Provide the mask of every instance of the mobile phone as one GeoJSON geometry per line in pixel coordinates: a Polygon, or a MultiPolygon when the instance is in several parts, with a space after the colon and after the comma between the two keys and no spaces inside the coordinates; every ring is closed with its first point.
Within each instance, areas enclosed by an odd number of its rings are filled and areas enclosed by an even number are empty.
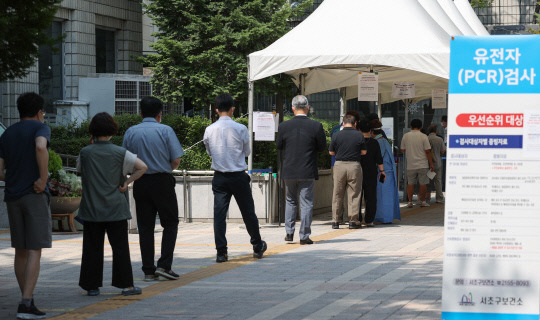
{"type": "Polygon", "coordinates": [[[385,179],[385,176],[381,174],[380,174],[379,178],[379,182],[384,183],[385,179]]]}

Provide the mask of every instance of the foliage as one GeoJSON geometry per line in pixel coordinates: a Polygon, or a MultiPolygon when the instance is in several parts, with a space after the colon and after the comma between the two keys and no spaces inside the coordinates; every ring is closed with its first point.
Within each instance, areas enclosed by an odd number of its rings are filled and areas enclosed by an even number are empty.
{"type": "Polygon", "coordinates": [[[59,179],[50,178],[48,182],[49,190],[52,196],[69,197],[78,197],[82,196],[82,183],[81,178],[74,174],[66,172],[63,168],[58,171],[59,179]]]}
{"type": "MultiPolygon", "coordinates": [[[[207,154],[203,143],[201,143],[206,127],[211,124],[209,119],[197,117],[192,118],[175,115],[165,115],[162,119],[162,123],[170,126],[175,132],[186,153],[181,158],[179,169],[194,170],[210,170],[211,159],[207,154]]],[[[87,123],[83,123],[80,127],[70,126],[66,128],[52,127],[51,148],[60,153],[74,155],[78,155],[81,149],[88,144],[90,136],[89,136],[87,123]]],[[[277,154],[274,142],[254,141],[253,160],[253,167],[258,169],[265,168],[277,168],[277,154]]],[[[140,116],[126,115],[113,116],[119,125],[119,134],[111,138],[111,142],[117,145],[122,145],[123,135],[130,125],[140,123],[140,116]]],[[[319,168],[330,168],[330,157],[327,152],[320,152],[319,159],[319,168]]],[[[332,127],[339,123],[323,120],[316,120],[322,123],[327,136],[327,144],[330,144],[330,134],[332,127]]],[[[248,118],[237,118],[236,121],[247,126],[248,122],[248,118]]],[[[291,118],[289,115],[286,120],[291,118]]]]}
{"type": "Polygon", "coordinates": [[[10,79],[20,78],[28,74],[30,68],[34,63],[39,54],[39,46],[44,45],[48,45],[52,47],[58,39],[51,39],[46,34],[46,30],[51,24],[58,8],[57,6],[62,0],[3,0],[0,10],[0,47],[0,82],[10,79]]]}
{"type": "Polygon", "coordinates": [[[49,149],[49,165],[48,163],[49,179],[48,184],[50,192],[52,196],[71,197],[78,197],[82,195],[82,183],[80,178],[74,174],[66,172],[62,167],[62,160],[60,156],[53,151],[49,149]]]}
{"type": "MultiPolygon", "coordinates": [[[[534,34],[540,34],[540,13],[535,13],[536,21],[538,25],[538,28],[534,29],[529,27],[528,30],[529,33],[534,34]]],[[[540,7],[540,2],[537,2],[537,7],[540,7]]]]}
{"type": "Polygon", "coordinates": [[[59,170],[62,170],[62,160],[60,156],[56,154],[53,150],[49,150],[49,157],[48,170],[50,178],[57,179],[59,179],[59,170]]]}
{"type": "MultiPolygon", "coordinates": [[[[158,53],[139,58],[141,62],[153,69],[154,75],[152,81],[156,94],[166,102],[181,103],[183,97],[191,101],[195,106],[202,108],[212,104],[216,95],[226,92],[232,95],[236,102],[236,106],[246,110],[247,102],[247,56],[251,53],[263,49],[289,31],[288,21],[292,18],[300,15],[312,4],[312,0],[305,1],[295,8],[291,8],[288,0],[223,0],[219,1],[209,0],[155,0],[143,7],[152,18],[159,30],[155,35],[159,38],[151,47],[158,53]]],[[[258,91],[265,92],[290,91],[290,77],[282,75],[268,78],[257,82],[258,91]]]]}
{"type": "Polygon", "coordinates": [[[470,3],[473,8],[487,8],[491,6],[494,0],[470,0],[470,3]]]}

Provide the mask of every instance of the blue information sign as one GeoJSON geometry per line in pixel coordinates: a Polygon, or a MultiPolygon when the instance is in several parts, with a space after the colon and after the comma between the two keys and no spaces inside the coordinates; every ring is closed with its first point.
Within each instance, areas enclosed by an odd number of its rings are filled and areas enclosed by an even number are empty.
{"type": "Polygon", "coordinates": [[[534,35],[523,35],[521,36],[496,36],[474,37],[457,36],[451,42],[449,94],[466,93],[540,93],[540,72],[538,68],[540,55],[540,36],[534,35]]]}

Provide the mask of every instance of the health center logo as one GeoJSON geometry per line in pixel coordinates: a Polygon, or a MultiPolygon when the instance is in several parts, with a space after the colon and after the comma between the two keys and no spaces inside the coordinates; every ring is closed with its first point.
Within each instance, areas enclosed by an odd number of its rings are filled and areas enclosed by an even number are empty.
{"type": "Polygon", "coordinates": [[[473,293],[469,292],[469,296],[468,296],[465,294],[463,294],[460,303],[459,301],[459,305],[464,306],[474,306],[475,304],[473,301],[472,294],[473,293]]]}

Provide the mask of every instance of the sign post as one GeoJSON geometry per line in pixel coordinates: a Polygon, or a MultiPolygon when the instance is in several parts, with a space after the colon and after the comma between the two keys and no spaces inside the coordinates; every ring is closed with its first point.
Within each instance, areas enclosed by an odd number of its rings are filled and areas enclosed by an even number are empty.
{"type": "Polygon", "coordinates": [[[540,272],[540,77],[540,36],[523,36],[456,37],[451,43],[448,115],[448,143],[446,189],[443,283],[442,301],[442,319],[539,320],[540,272]]]}

